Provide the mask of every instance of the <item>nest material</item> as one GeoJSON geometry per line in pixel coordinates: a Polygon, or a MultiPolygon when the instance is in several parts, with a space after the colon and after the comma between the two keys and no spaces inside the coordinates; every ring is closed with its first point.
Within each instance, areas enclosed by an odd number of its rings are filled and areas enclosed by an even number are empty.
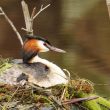
{"type": "MultiPolygon", "coordinates": [[[[17,85],[11,86],[13,85],[4,84],[0,84],[0,109],[3,110],[11,110],[15,109],[20,110],[29,110],[38,109],[43,110],[41,109],[54,110],[63,110],[76,110],[109,110],[110,108],[110,102],[103,98],[94,94],[94,85],[91,81],[84,79],[74,79],[76,80],[71,80],[67,83],[69,84],[62,84],[58,85],[48,88],[42,88],[32,84],[28,84],[28,83],[24,86],[17,85]]],[[[9,60],[4,60],[0,61],[0,70],[2,70],[1,73],[12,66],[9,62],[9,60]],[[4,66],[1,66],[2,65],[4,66]],[[9,66],[6,66],[7,65],[9,66]],[[3,69],[4,68],[6,69],[3,69]]]]}
{"type": "MultiPolygon", "coordinates": [[[[64,109],[65,110],[70,110],[74,108],[74,109],[79,110],[109,110],[110,108],[110,102],[105,99],[94,94],[93,90],[88,93],[88,90],[80,89],[78,91],[79,85],[76,91],[76,85],[70,82],[75,82],[75,80],[71,80],[67,85],[61,84],[63,85],[57,85],[53,87],[47,89],[38,87],[33,85],[21,86],[20,86],[0,85],[0,100],[1,108],[7,108],[11,110],[12,110],[12,104],[14,108],[18,108],[18,110],[22,110],[18,107],[31,107],[23,110],[31,110],[30,109],[30,108],[34,108],[42,110],[42,108],[48,108],[47,110],[51,109],[60,110],[64,109]],[[104,108],[106,109],[101,109],[104,108]]],[[[86,79],[81,79],[80,79],[79,83],[82,80],[82,81],[86,79]]],[[[89,82],[90,86],[91,85],[90,83],[92,82],[89,82]]]]}
{"type": "Polygon", "coordinates": [[[12,66],[12,64],[10,62],[9,64],[10,60],[9,58],[5,59],[4,60],[1,56],[0,58],[0,74],[1,74],[7,69],[11,68],[12,66]]]}

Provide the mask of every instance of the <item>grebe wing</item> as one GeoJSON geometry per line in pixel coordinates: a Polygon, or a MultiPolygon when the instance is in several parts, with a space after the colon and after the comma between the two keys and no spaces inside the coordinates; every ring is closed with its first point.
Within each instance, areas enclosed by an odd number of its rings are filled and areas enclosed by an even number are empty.
{"type": "Polygon", "coordinates": [[[20,84],[20,81],[25,80],[29,82],[30,83],[32,83],[41,87],[49,87],[54,86],[58,84],[64,84],[68,82],[64,75],[62,77],[62,72],[63,72],[62,70],[58,70],[58,68],[56,71],[56,67],[52,65],[54,65],[53,63],[50,67],[48,64],[42,62],[38,62],[30,64],[26,64],[22,63],[22,60],[17,60],[16,63],[13,63],[13,66],[5,71],[4,73],[0,75],[0,82],[6,84],[15,85],[20,84]]]}

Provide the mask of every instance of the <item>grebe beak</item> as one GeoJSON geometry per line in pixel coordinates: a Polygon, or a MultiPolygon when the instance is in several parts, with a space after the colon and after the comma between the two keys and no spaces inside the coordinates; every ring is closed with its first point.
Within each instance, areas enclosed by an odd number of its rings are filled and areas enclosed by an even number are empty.
{"type": "Polygon", "coordinates": [[[67,52],[63,50],[50,45],[46,43],[45,45],[49,50],[61,53],[65,53],[67,52]]]}

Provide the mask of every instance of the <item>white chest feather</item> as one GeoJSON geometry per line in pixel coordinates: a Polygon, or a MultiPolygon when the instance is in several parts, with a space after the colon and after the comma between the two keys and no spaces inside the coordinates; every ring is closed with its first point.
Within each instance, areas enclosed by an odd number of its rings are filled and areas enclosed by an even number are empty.
{"type": "Polygon", "coordinates": [[[49,60],[41,59],[40,57],[36,56],[31,60],[31,63],[39,62],[44,64],[45,65],[49,68],[49,74],[48,72],[47,76],[49,80],[47,81],[42,81],[38,82],[40,86],[40,83],[42,85],[43,83],[44,87],[46,87],[53,86],[57,84],[66,84],[68,81],[68,79],[64,72],[60,69],[61,68],[51,62],[47,61],[49,60]]]}

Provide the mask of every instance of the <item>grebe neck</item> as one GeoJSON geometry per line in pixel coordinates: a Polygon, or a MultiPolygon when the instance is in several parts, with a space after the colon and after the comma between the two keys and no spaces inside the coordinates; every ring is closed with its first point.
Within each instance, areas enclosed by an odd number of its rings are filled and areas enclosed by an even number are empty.
{"type": "Polygon", "coordinates": [[[42,61],[41,60],[41,58],[37,55],[33,57],[29,62],[30,63],[34,63],[42,61]]]}

